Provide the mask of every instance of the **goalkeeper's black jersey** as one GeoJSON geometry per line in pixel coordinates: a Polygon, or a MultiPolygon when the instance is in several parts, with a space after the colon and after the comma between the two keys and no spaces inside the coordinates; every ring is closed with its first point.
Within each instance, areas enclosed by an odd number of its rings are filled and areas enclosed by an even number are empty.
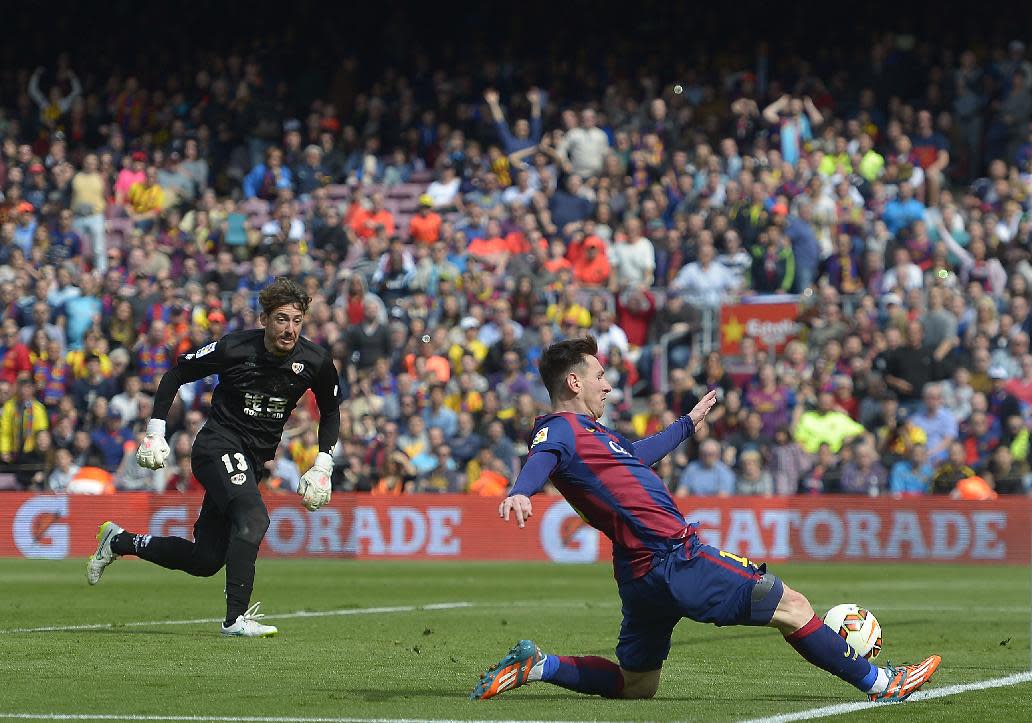
{"type": "Polygon", "coordinates": [[[319,435],[320,451],[330,452],[339,432],[339,377],[329,352],[302,336],[287,356],[277,356],[266,350],[263,329],[232,332],[218,340],[181,356],[175,368],[165,376],[172,377],[167,385],[163,379],[154,400],[154,417],[164,419],[179,386],[214,374],[218,374],[218,382],[213,391],[209,416],[204,429],[252,454],[263,463],[274,457],[286,421],[299,400],[310,387],[313,391],[321,413],[319,435]]]}

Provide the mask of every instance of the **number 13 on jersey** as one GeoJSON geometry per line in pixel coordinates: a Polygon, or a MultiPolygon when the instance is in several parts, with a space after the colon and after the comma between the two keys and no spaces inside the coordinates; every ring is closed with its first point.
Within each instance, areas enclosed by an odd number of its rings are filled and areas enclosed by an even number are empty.
{"type": "Polygon", "coordinates": [[[231,460],[231,456],[229,453],[222,455],[221,460],[226,468],[227,472],[232,473],[234,469],[233,463],[233,459],[235,459],[236,465],[236,469],[240,471],[245,471],[248,469],[246,459],[244,455],[238,452],[233,454],[231,460]]]}

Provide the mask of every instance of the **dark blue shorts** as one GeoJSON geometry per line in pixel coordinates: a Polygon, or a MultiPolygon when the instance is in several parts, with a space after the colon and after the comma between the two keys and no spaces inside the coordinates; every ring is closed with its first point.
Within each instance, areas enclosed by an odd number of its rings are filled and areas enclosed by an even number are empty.
{"type": "Polygon", "coordinates": [[[720,626],[737,625],[765,625],[770,622],[783,594],[783,583],[775,576],[766,572],[765,565],[757,566],[745,558],[698,542],[693,539],[669,552],[656,555],[652,569],[646,575],[620,585],[623,619],[616,654],[622,669],[639,672],[659,669],[669,653],[673,628],[683,618],[720,626]]]}

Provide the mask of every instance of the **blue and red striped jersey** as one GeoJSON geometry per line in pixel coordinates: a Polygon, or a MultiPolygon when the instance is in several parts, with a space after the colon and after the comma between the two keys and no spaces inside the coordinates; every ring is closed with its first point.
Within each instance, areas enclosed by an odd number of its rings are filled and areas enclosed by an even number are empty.
{"type": "Polygon", "coordinates": [[[671,544],[686,540],[695,530],[681,514],[664,482],[634,453],[634,444],[588,416],[562,411],[537,418],[534,428],[529,455],[551,452],[559,459],[549,479],[586,522],[607,536],[614,545],[614,571],[616,579],[621,582],[643,576],[652,567],[653,553],[669,551],[671,544]]]}

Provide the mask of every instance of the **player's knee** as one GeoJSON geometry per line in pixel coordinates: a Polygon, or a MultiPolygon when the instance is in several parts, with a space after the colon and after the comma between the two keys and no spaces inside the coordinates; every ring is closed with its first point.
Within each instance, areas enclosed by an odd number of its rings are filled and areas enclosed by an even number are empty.
{"type": "Polygon", "coordinates": [[[622,671],[624,678],[624,683],[620,697],[627,699],[652,699],[658,691],[660,680],[660,670],[643,673],[634,673],[627,671],[622,671]]]}
{"type": "Polygon", "coordinates": [[[264,537],[270,524],[270,519],[266,509],[260,499],[245,498],[236,500],[231,504],[230,511],[233,523],[233,534],[236,538],[255,545],[259,545],[264,537]]]}
{"type": "Polygon", "coordinates": [[[643,685],[637,687],[629,690],[625,688],[622,697],[626,699],[649,699],[654,698],[658,690],[658,680],[655,684],[643,685]]]}
{"type": "Polygon", "coordinates": [[[813,609],[807,598],[801,593],[790,588],[786,585],[778,609],[784,613],[787,620],[800,626],[808,622],[813,617],[814,613],[813,609]]]}
{"type": "Polygon", "coordinates": [[[196,576],[205,577],[209,577],[218,573],[224,565],[224,561],[212,555],[202,555],[195,558],[191,573],[196,576]]]}

